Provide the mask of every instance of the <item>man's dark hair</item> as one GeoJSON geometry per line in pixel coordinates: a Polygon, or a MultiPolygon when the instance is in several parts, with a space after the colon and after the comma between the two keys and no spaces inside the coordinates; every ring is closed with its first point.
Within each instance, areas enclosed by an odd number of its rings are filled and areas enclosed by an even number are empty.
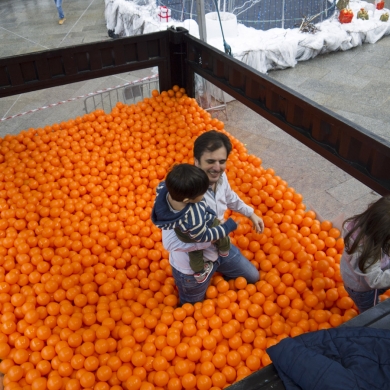
{"type": "Polygon", "coordinates": [[[195,140],[193,153],[196,160],[200,161],[202,155],[206,152],[212,152],[225,146],[227,153],[227,158],[232,150],[232,145],[228,137],[224,134],[215,130],[211,130],[202,134],[195,140]]]}
{"type": "Polygon", "coordinates": [[[190,199],[194,199],[199,196],[205,194],[209,186],[209,179],[206,173],[201,169],[193,165],[187,164],[178,164],[180,165],[175,165],[167,175],[165,182],[167,189],[173,200],[180,202],[187,198],[190,199]]]}

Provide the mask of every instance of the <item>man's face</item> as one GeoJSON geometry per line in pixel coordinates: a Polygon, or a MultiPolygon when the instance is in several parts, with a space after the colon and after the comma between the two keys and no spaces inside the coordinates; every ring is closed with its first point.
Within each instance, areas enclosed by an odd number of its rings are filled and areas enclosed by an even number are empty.
{"type": "Polygon", "coordinates": [[[222,147],[212,152],[207,151],[202,154],[200,160],[195,160],[195,165],[203,170],[207,175],[209,179],[210,185],[211,185],[217,182],[225,170],[226,169],[227,155],[226,147],[222,147]]]}

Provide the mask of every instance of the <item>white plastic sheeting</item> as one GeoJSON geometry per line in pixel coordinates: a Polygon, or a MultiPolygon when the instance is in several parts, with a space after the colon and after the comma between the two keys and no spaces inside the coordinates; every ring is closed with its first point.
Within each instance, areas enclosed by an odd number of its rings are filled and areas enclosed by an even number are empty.
{"type": "Polygon", "coordinates": [[[167,28],[166,23],[164,24],[158,21],[158,9],[155,1],[144,2],[140,2],[121,0],[105,0],[105,16],[107,29],[113,31],[116,35],[123,36],[128,36],[139,35],[159,31],[167,28]]]}
{"type": "Polygon", "coordinates": [[[121,37],[138,35],[160,31],[172,26],[185,28],[194,36],[199,38],[199,30],[196,21],[192,20],[186,20],[183,22],[172,20],[167,23],[160,21],[159,15],[160,11],[155,0],[139,0],[138,2],[125,0],[105,0],[105,16],[107,29],[112,31],[117,35],[121,37]]]}
{"type": "MultiPolygon", "coordinates": [[[[340,24],[336,15],[329,19],[317,25],[321,30],[315,34],[302,33],[297,29],[282,29],[276,28],[265,31],[257,30],[238,24],[238,36],[229,38],[227,43],[231,46],[234,57],[263,73],[273,69],[283,69],[295,66],[298,61],[305,61],[315,57],[320,54],[341,50],[345,51],[365,43],[375,43],[384,36],[390,34],[390,21],[384,22],[379,20],[380,16],[389,10],[375,10],[374,6],[364,1],[350,0],[350,7],[355,14],[351,24],[340,24]],[[360,8],[367,8],[370,19],[364,21],[356,18],[357,13],[360,8]]],[[[156,2],[152,0],[143,3],[123,0],[105,0],[106,7],[105,14],[108,29],[121,36],[129,36],[163,30],[171,26],[178,26],[190,27],[190,34],[199,37],[195,21],[189,20],[182,22],[173,21],[169,24],[159,22],[156,16],[158,12],[156,2]]],[[[209,39],[207,43],[223,51],[223,43],[221,39],[209,39]]]]}
{"type": "MultiPolygon", "coordinates": [[[[295,66],[298,61],[305,61],[315,57],[320,54],[341,50],[345,51],[365,43],[374,43],[386,35],[390,35],[390,22],[383,22],[379,20],[380,16],[389,10],[373,10],[367,6],[370,17],[368,21],[355,18],[358,10],[370,4],[362,1],[355,1],[349,3],[354,13],[354,18],[350,24],[340,24],[336,16],[317,25],[322,30],[314,34],[302,33],[297,29],[273,29],[266,31],[260,31],[240,26],[239,33],[239,41],[229,40],[235,58],[240,60],[264,74],[270,69],[283,69],[295,66]]],[[[218,45],[211,43],[222,51],[223,47],[220,42],[218,45]]]]}

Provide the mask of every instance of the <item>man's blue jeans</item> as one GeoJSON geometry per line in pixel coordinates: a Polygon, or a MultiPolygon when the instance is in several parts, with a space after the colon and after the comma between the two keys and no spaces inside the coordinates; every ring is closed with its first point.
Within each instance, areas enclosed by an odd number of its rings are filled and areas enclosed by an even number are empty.
{"type": "Polygon", "coordinates": [[[54,2],[57,8],[59,16],[59,19],[63,19],[64,18],[64,14],[62,8],[62,0],[54,0],[54,2]]]}
{"type": "Polygon", "coordinates": [[[198,283],[192,275],[187,275],[180,272],[172,267],[172,271],[175,282],[179,292],[180,304],[189,303],[196,303],[204,300],[205,294],[214,273],[218,271],[228,280],[236,278],[240,276],[244,277],[248,283],[255,284],[259,279],[259,271],[243,256],[241,254],[237,247],[232,244],[228,257],[219,257],[217,261],[213,263],[213,269],[204,283],[198,283]]]}

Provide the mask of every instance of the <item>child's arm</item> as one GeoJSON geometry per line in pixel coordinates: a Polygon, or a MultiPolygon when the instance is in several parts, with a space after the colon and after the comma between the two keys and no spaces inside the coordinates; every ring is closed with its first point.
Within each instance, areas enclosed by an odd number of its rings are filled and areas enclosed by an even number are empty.
{"type": "Polygon", "coordinates": [[[207,213],[205,206],[201,202],[193,205],[190,211],[188,212],[186,220],[181,223],[178,227],[179,229],[197,242],[211,242],[227,236],[231,232],[235,230],[238,226],[234,220],[230,218],[222,224],[212,228],[208,228],[206,222],[216,217],[207,213]],[[205,216],[208,214],[208,217],[205,216]]]}
{"type": "Polygon", "coordinates": [[[370,287],[374,289],[390,288],[390,269],[384,271],[381,269],[381,265],[380,261],[378,261],[370,266],[367,270],[364,275],[365,279],[370,287]]]}

